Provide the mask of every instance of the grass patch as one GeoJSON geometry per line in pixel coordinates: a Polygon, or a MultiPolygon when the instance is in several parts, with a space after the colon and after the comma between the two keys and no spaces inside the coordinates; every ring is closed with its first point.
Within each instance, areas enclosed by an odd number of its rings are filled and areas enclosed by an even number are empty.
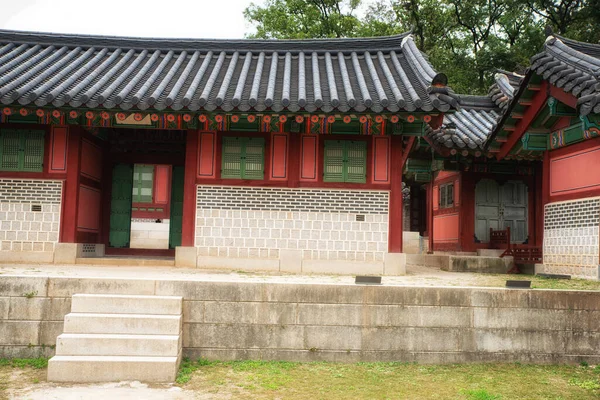
{"type": "Polygon", "coordinates": [[[36,369],[40,369],[47,368],[49,358],[41,357],[40,358],[22,359],[17,358],[15,359],[0,359],[0,366],[9,366],[15,368],[20,368],[22,369],[30,367],[36,369]]]}
{"type": "Polygon", "coordinates": [[[600,397],[599,369],[577,366],[547,366],[514,364],[424,365],[409,363],[367,363],[345,364],[320,362],[308,363],[252,361],[211,362],[204,360],[194,361],[184,360],[177,382],[186,389],[237,399],[325,399],[329,400],[346,399],[452,399],[475,400],[550,399],[596,399],[600,397]]]}
{"type": "Polygon", "coordinates": [[[477,280],[476,286],[504,287],[507,280],[531,280],[531,289],[548,289],[571,290],[585,290],[600,291],[600,281],[596,281],[592,280],[573,278],[569,280],[563,279],[557,279],[524,274],[518,274],[514,275],[510,274],[505,274],[501,275],[497,274],[481,274],[477,280]]]}

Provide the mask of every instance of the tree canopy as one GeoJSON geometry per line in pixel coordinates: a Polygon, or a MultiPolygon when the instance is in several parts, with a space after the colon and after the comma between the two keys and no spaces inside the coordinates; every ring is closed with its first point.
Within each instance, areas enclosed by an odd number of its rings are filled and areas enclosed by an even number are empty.
{"type": "Polygon", "coordinates": [[[521,72],[527,67],[530,58],[541,49],[545,38],[544,27],[551,26],[556,33],[578,40],[597,43],[600,39],[600,0],[359,0],[266,0],[261,4],[252,3],[245,11],[245,17],[256,29],[248,37],[275,39],[361,37],[390,35],[412,30],[417,46],[428,55],[436,70],[444,72],[449,76],[451,85],[457,92],[479,94],[486,93],[497,69],[521,72]]]}

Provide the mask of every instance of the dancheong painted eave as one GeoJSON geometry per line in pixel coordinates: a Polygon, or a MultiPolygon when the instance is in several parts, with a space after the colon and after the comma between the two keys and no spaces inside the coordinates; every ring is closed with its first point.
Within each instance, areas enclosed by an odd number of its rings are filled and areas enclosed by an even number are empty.
{"type": "Polygon", "coordinates": [[[600,113],[600,45],[580,42],[552,34],[546,40],[543,51],[532,58],[530,69],[552,85],[562,89],[566,92],[573,95],[577,98],[577,106],[581,115],[587,115],[591,113],[600,113]]]}
{"type": "Polygon", "coordinates": [[[427,59],[417,48],[410,34],[376,38],[309,40],[224,40],[131,38],[6,31],[0,31],[0,101],[6,105],[22,105],[105,109],[110,110],[141,110],[275,112],[375,112],[379,113],[405,111],[444,112],[458,108],[459,97],[445,85],[446,77],[434,71],[427,59]]]}

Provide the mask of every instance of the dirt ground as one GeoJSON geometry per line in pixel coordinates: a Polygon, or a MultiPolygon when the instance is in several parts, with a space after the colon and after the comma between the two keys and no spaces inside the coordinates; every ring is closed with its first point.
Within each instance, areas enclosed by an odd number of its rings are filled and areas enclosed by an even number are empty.
{"type": "MultiPolygon", "coordinates": [[[[285,283],[324,284],[354,284],[354,276],[348,275],[332,275],[312,274],[302,275],[262,272],[225,271],[169,267],[155,267],[149,266],[137,267],[127,266],[53,265],[27,264],[0,264],[0,275],[16,275],[62,277],[75,277],[128,279],[150,279],[227,282],[262,282],[285,283]]],[[[567,280],[546,279],[525,275],[502,275],[443,271],[438,268],[408,264],[406,276],[386,276],[382,278],[382,284],[392,286],[407,286],[504,287],[507,279],[531,279],[533,288],[552,289],[600,290],[600,281],[583,280],[579,279],[567,280]]]]}

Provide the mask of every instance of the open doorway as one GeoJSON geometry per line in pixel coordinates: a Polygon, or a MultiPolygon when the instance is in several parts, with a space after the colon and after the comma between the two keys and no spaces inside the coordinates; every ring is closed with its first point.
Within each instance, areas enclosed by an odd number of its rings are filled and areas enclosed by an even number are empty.
{"type": "Polygon", "coordinates": [[[122,255],[173,255],[173,250],[181,244],[183,208],[184,156],[184,136],[170,132],[152,131],[137,131],[120,130],[111,132],[115,145],[111,146],[112,165],[109,227],[107,241],[107,254],[122,255]]]}
{"type": "Polygon", "coordinates": [[[173,249],[181,244],[181,231],[183,204],[183,167],[160,164],[116,164],[113,170],[113,188],[112,192],[109,246],[115,248],[166,250],[173,249]]]}

